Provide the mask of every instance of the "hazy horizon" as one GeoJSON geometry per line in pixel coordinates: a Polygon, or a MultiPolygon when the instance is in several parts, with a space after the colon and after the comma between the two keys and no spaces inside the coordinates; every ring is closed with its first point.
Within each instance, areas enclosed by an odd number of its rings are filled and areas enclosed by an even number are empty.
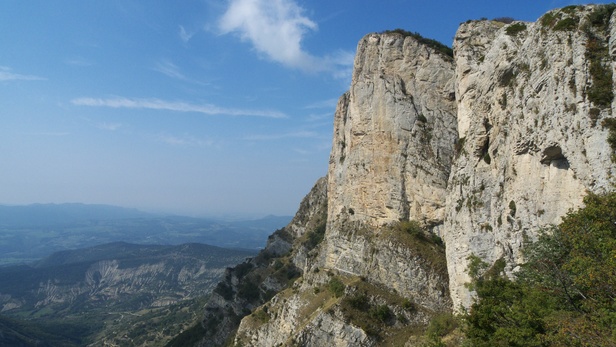
{"type": "Polygon", "coordinates": [[[16,205],[75,202],[111,205],[192,216],[245,216],[292,215],[318,178],[326,176],[332,139],[333,117],[338,98],[348,89],[357,42],[368,33],[401,28],[451,45],[458,25],[469,19],[508,17],[533,22],[550,9],[583,2],[577,1],[518,1],[514,2],[393,0],[387,3],[364,0],[347,1],[255,0],[189,0],[184,2],[119,0],[88,2],[34,0],[3,2],[0,6],[0,87],[3,113],[0,118],[1,203],[16,205]]]}

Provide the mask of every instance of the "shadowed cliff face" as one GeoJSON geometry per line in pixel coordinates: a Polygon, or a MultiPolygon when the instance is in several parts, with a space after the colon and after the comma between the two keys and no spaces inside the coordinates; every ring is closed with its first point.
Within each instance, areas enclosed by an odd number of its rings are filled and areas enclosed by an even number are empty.
{"type": "MultiPolygon", "coordinates": [[[[295,216],[287,226],[275,232],[269,237],[266,248],[255,257],[233,268],[227,269],[223,280],[218,284],[205,308],[205,315],[201,324],[203,328],[202,333],[198,335],[198,346],[218,346],[223,345],[232,338],[243,317],[268,301],[277,293],[287,288],[301,275],[309,257],[314,257],[314,249],[321,241],[325,230],[327,203],[327,178],[321,178],[316,183],[309,194],[303,199],[295,216]]],[[[171,346],[184,346],[183,339],[171,346]]]]}

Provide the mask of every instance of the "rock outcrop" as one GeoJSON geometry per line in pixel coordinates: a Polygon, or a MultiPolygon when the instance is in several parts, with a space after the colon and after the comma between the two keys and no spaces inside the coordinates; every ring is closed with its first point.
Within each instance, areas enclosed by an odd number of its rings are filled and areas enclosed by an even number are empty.
{"type": "Polygon", "coordinates": [[[272,298],[274,294],[284,290],[300,276],[305,265],[309,253],[322,238],[324,233],[327,213],[327,181],[325,177],[318,180],[308,195],[303,199],[295,216],[287,226],[275,232],[269,237],[266,247],[255,257],[233,268],[227,269],[223,281],[218,284],[205,308],[205,314],[202,324],[205,334],[197,346],[219,346],[224,344],[232,338],[237,329],[241,319],[272,298]]]}
{"type": "Polygon", "coordinates": [[[451,310],[444,250],[436,238],[432,239],[421,231],[411,235],[404,221],[414,220],[431,229],[440,229],[445,212],[446,190],[457,139],[454,90],[454,70],[452,58],[433,47],[420,43],[420,38],[396,32],[381,34],[370,34],[360,41],[354,68],[351,90],[340,98],[335,116],[333,147],[330,159],[327,189],[327,227],[324,241],[308,256],[302,278],[241,322],[235,341],[237,345],[268,346],[297,344],[307,346],[376,346],[382,341],[391,341],[426,323],[436,313],[451,310]],[[337,282],[341,292],[331,289],[337,282]]]}
{"type": "Polygon", "coordinates": [[[307,229],[299,226],[287,242],[270,240],[278,255],[292,249],[292,262],[303,275],[259,307],[249,306],[253,313],[242,320],[234,339],[235,345],[266,346],[342,346],[417,345],[412,332],[420,329],[437,313],[470,305],[473,296],[466,285],[468,256],[477,256],[489,264],[503,258],[507,274],[514,276],[517,267],[524,259],[521,251],[527,239],[533,239],[543,227],[557,223],[569,210],[579,208],[586,193],[614,190],[616,131],[615,127],[613,70],[616,66],[616,19],[612,14],[614,6],[572,6],[547,13],[535,23],[488,21],[472,21],[462,24],[455,37],[453,57],[433,41],[399,31],[368,35],[359,42],[350,91],[340,98],[334,119],[334,135],[327,182],[327,224],[323,241],[319,238],[306,249],[307,229]]]}
{"type": "Polygon", "coordinates": [[[472,21],[461,25],[455,37],[454,46],[456,61],[456,88],[460,145],[449,183],[443,236],[446,242],[451,294],[456,307],[470,305],[472,298],[464,284],[470,280],[466,271],[468,257],[472,254],[491,264],[503,257],[507,262],[510,275],[523,260],[521,250],[526,236],[531,238],[544,226],[558,223],[565,212],[581,207],[583,196],[588,192],[604,192],[610,188],[614,167],[611,157],[612,150],[606,142],[607,131],[601,124],[603,119],[612,116],[614,110],[612,72],[614,68],[613,43],[608,41],[615,29],[611,15],[600,6],[574,7],[549,12],[535,23],[515,22],[507,25],[493,21],[472,21]],[[599,78],[608,78],[607,95],[596,95],[599,78]],[[600,66],[601,75],[593,75],[593,65],[600,66]]]}

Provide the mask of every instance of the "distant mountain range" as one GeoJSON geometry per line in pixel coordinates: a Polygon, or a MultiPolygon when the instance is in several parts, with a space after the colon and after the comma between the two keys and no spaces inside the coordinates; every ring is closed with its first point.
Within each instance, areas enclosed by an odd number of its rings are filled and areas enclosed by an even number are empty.
{"type": "Polygon", "coordinates": [[[246,221],[224,221],[212,219],[177,216],[166,216],[143,212],[139,210],[106,205],[70,204],[35,204],[24,206],[0,206],[0,265],[27,263],[39,260],[57,251],[83,248],[101,244],[120,241],[139,244],[176,245],[186,243],[203,243],[221,247],[232,248],[259,249],[264,246],[268,236],[291,221],[291,216],[268,216],[261,219],[246,221]]]}
{"type": "Polygon", "coordinates": [[[14,206],[0,205],[0,226],[9,227],[25,227],[57,225],[77,223],[93,220],[111,220],[141,218],[151,218],[156,215],[134,209],[108,205],[94,204],[67,203],[63,204],[35,204],[19,206],[14,206]]]}
{"type": "Polygon", "coordinates": [[[228,249],[201,244],[186,244],[174,246],[156,245],[139,245],[122,242],[115,242],[83,249],[58,252],[33,264],[0,267],[0,341],[0,346],[73,346],[90,344],[99,345],[140,345],[155,346],[190,326],[199,318],[204,299],[222,278],[226,269],[257,253],[253,251],[228,249]]]}

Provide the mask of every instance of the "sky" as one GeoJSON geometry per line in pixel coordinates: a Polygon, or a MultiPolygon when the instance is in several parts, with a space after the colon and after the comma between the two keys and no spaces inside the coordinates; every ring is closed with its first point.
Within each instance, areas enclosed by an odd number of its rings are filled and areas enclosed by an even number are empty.
{"type": "Polygon", "coordinates": [[[333,130],[333,117],[338,97],[349,88],[353,59],[358,41],[368,33],[401,28],[451,45],[459,23],[471,19],[508,17],[533,22],[548,10],[584,2],[523,0],[512,1],[446,0],[185,0],[181,1],[145,0],[0,0],[0,204],[14,205],[75,202],[117,205],[151,211],[197,216],[239,216],[292,215],[318,178],[326,175],[333,130]]]}

